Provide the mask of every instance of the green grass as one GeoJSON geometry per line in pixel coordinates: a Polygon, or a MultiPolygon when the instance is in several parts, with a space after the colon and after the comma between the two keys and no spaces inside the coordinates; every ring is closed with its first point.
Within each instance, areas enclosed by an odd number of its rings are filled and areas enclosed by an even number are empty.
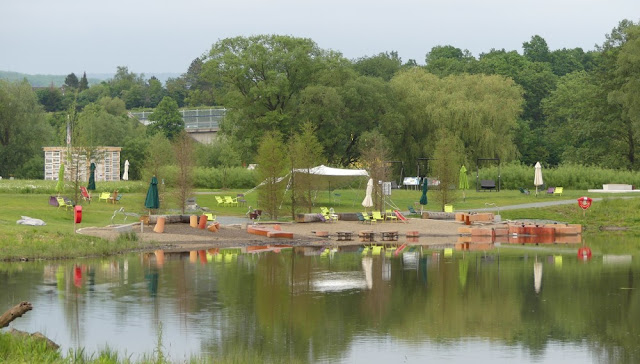
{"type": "MultiPolygon", "coordinates": [[[[152,354],[146,354],[138,359],[121,355],[107,347],[96,353],[87,353],[82,349],[70,350],[65,356],[58,350],[46,347],[43,341],[30,338],[18,338],[8,333],[0,332],[0,362],[10,364],[34,363],[51,364],[73,364],[77,363],[94,364],[128,364],[132,363],[147,364],[168,364],[174,362],[164,354],[162,340],[158,340],[158,346],[152,354]]],[[[196,356],[189,358],[188,363],[238,363],[242,364],[257,363],[276,363],[281,361],[275,359],[271,359],[250,350],[238,349],[233,352],[217,357],[196,356]]],[[[287,362],[295,363],[300,362],[294,358],[287,362]]]]}
{"type": "MultiPolygon", "coordinates": [[[[49,205],[48,200],[55,185],[54,181],[13,181],[1,180],[0,185],[0,197],[2,204],[0,211],[0,260],[64,258],[108,255],[152,246],[138,241],[131,234],[111,242],[99,238],[74,234],[73,213],[49,205]],[[22,215],[44,220],[47,225],[38,227],[19,225],[15,223],[22,215]]],[[[585,218],[576,204],[537,209],[501,211],[503,219],[539,218],[581,223],[589,227],[608,225],[634,227],[640,220],[640,199],[620,200],[612,198],[623,196],[601,194],[596,197],[607,197],[605,201],[593,205],[585,218]]],[[[144,207],[146,184],[134,181],[99,183],[92,202],[79,201],[83,209],[83,220],[75,227],[103,227],[111,224],[114,212],[123,207],[126,213],[146,214],[150,211],[144,207]],[[102,191],[111,191],[115,189],[124,193],[120,203],[115,205],[98,201],[96,196],[102,191]]],[[[502,206],[567,199],[574,200],[586,194],[585,190],[565,190],[563,196],[548,195],[544,193],[525,195],[516,190],[503,190],[499,192],[479,192],[467,191],[464,201],[458,190],[458,199],[452,203],[456,211],[483,208],[490,206],[502,206]]],[[[246,194],[247,206],[218,206],[215,195],[235,196],[248,191],[239,189],[219,190],[209,190],[201,189],[194,192],[198,205],[209,208],[217,216],[244,216],[250,207],[261,208],[257,203],[258,195],[256,191],[246,194]]],[[[360,188],[317,192],[311,212],[319,212],[319,206],[333,207],[336,212],[356,212],[364,210],[361,204],[364,197],[364,186],[360,188]]],[[[420,190],[393,190],[390,200],[402,211],[406,211],[408,206],[415,206],[421,195],[420,190]]],[[[157,213],[162,214],[181,213],[171,191],[164,191],[161,186],[162,199],[161,208],[157,213]]],[[[282,220],[291,220],[290,196],[286,194],[280,215],[282,220]]],[[[443,211],[434,198],[434,190],[428,193],[429,202],[424,209],[431,211],[443,211]]],[[[125,222],[123,214],[118,214],[112,222],[118,224],[125,222]]],[[[68,187],[63,195],[73,197],[75,192],[68,187]]],[[[126,223],[135,222],[136,218],[128,216],[126,223]]],[[[307,212],[302,207],[296,212],[307,212]]]]}

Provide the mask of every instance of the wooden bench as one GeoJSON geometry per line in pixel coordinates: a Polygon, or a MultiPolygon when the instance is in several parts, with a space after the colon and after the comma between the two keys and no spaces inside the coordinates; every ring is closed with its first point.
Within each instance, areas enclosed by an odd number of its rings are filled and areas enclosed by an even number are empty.
{"type": "Polygon", "coordinates": [[[496,184],[494,180],[481,180],[480,182],[480,186],[482,190],[487,190],[491,191],[492,190],[496,190],[496,184]]]}
{"type": "Polygon", "coordinates": [[[339,231],[337,232],[336,233],[338,242],[339,241],[351,241],[353,237],[353,232],[349,231],[339,231]]]}
{"type": "Polygon", "coordinates": [[[382,232],[381,233],[381,237],[382,241],[397,241],[399,236],[398,231],[384,231],[382,232]]]}

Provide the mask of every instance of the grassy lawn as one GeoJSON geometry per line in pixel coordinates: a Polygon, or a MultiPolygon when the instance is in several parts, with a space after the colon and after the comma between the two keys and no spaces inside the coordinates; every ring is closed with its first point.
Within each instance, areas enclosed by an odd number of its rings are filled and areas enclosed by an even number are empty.
{"type": "MultiPolygon", "coordinates": [[[[49,205],[48,201],[55,185],[52,181],[0,181],[0,197],[2,204],[0,211],[0,260],[51,258],[105,255],[140,248],[140,243],[130,236],[124,236],[113,243],[97,238],[74,234],[73,213],[49,205]],[[22,215],[44,220],[47,225],[35,227],[15,224],[22,215]]],[[[524,218],[547,219],[579,223],[595,228],[606,225],[634,227],[640,222],[640,199],[621,200],[610,198],[615,195],[592,194],[592,197],[605,197],[604,201],[593,204],[584,217],[577,204],[522,210],[506,210],[501,212],[503,219],[520,219],[524,218]]],[[[144,206],[147,186],[141,182],[115,182],[100,184],[91,203],[79,201],[83,208],[83,220],[76,228],[95,226],[100,227],[125,222],[123,214],[119,214],[112,220],[115,211],[123,207],[126,213],[147,214],[148,210],[144,206]],[[122,200],[116,205],[97,200],[100,191],[124,190],[122,200]]],[[[466,190],[466,200],[462,200],[461,195],[453,204],[456,211],[481,208],[568,199],[574,200],[587,193],[584,191],[565,191],[562,196],[549,195],[545,193],[526,195],[514,190],[503,190],[499,192],[479,192],[466,190]]],[[[259,208],[256,191],[246,194],[247,205],[243,206],[221,206],[216,202],[215,195],[235,197],[239,193],[247,192],[242,190],[199,190],[194,193],[198,206],[209,208],[217,216],[244,216],[250,207],[259,208]]],[[[312,212],[319,212],[319,206],[333,207],[336,212],[356,212],[364,210],[361,204],[364,197],[364,189],[346,189],[330,191],[317,191],[312,212]]],[[[415,206],[421,195],[420,190],[393,190],[390,200],[402,211],[407,211],[407,206],[415,206]]],[[[163,191],[160,214],[179,213],[178,206],[170,191],[163,191]]],[[[287,194],[282,207],[280,220],[291,220],[291,211],[287,194]]],[[[429,202],[424,209],[431,211],[441,211],[441,207],[437,206],[431,190],[428,194],[429,202]]],[[[64,195],[72,198],[73,192],[69,187],[64,195]]],[[[126,223],[138,221],[135,217],[128,217],[126,223]]]]}

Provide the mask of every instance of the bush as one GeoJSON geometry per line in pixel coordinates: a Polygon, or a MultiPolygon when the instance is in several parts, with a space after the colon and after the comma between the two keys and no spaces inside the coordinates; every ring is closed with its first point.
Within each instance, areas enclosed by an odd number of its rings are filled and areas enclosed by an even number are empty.
{"type": "Polygon", "coordinates": [[[255,172],[241,167],[233,167],[224,169],[220,168],[204,167],[198,167],[195,169],[194,182],[196,188],[206,188],[210,189],[231,188],[236,189],[251,188],[256,185],[255,178],[255,172]]]}
{"type": "MultiPolygon", "coordinates": [[[[542,168],[543,179],[545,186],[561,186],[566,189],[573,190],[600,189],[603,184],[612,183],[636,185],[640,185],[640,172],[634,171],[608,169],[592,166],[583,166],[571,164],[560,165],[556,168],[542,168]]],[[[500,167],[501,183],[501,188],[506,189],[517,189],[521,187],[529,188],[533,186],[534,172],[534,166],[527,166],[517,162],[507,164],[500,167]]],[[[479,180],[489,179],[498,181],[498,166],[484,168],[479,171],[479,180]]],[[[475,183],[475,171],[471,170],[470,187],[474,189],[475,183]]]]}

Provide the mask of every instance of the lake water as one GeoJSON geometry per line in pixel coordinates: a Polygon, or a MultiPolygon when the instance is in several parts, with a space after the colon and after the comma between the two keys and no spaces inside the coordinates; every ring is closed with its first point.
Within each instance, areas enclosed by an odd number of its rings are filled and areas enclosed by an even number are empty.
{"type": "Polygon", "coordinates": [[[333,251],[322,248],[226,249],[177,253],[160,252],[129,255],[105,259],[0,264],[0,312],[24,300],[32,302],[34,309],[12,323],[12,327],[30,332],[39,331],[61,345],[64,354],[70,348],[83,348],[90,353],[108,347],[134,359],[153,354],[161,338],[163,351],[172,361],[182,361],[192,356],[212,358],[259,358],[276,362],[409,363],[437,362],[458,363],[640,363],[640,295],[636,287],[640,272],[637,256],[626,254],[595,254],[588,262],[578,258],[576,245],[522,247],[500,246],[487,251],[461,251],[413,246],[396,255],[395,248],[362,252],[362,246],[333,251]]]}

